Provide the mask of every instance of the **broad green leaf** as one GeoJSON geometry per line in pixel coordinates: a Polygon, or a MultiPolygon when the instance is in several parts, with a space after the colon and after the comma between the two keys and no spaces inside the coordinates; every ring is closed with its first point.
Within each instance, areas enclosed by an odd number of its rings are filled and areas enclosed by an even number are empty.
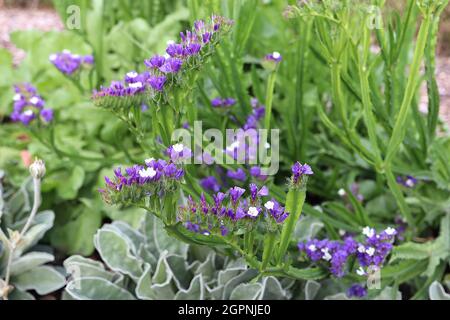
{"type": "Polygon", "coordinates": [[[13,285],[21,290],[25,291],[30,290],[34,290],[41,295],[45,295],[61,288],[66,284],[65,277],[60,273],[53,268],[48,266],[40,266],[31,270],[16,276],[12,277],[12,281],[13,285]]]}
{"type": "Polygon", "coordinates": [[[50,262],[54,260],[54,256],[50,254],[43,252],[31,252],[24,255],[13,261],[11,265],[11,275],[13,276],[18,275],[25,272],[35,268],[43,264],[50,262]]]}
{"type": "Polygon", "coordinates": [[[66,292],[73,298],[80,300],[135,300],[135,297],[131,293],[115,284],[102,278],[90,277],[71,280],[66,287],[66,292]]]}
{"type": "Polygon", "coordinates": [[[247,284],[245,283],[241,283],[231,292],[230,297],[231,300],[257,300],[260,298],[262,291],[262,285],[259,283],[251,283],[247,284]]]}

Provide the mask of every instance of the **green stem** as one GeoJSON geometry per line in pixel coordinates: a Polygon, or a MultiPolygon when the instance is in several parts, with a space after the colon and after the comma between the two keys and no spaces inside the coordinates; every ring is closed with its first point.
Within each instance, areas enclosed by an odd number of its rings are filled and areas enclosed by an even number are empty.
{"type": "Polygon", "coordinates": [[[405,93],[394,127],[391,138],[390,138],[387,150],[387,154],[385,160],[385,164],[389,164],[392,160],[399,148],[405,135],[405,124],[411,103],[416,91],[418,78],[426,44],[431,22],[431,15],[427,14],[422,22],[419,33],[417,38],[417,42],[409,74],[405,93]]]}
{"type": "Polygon", "coordinates": [[[268,79],[267,89],[266,94],[265,105],[266,109],[265,114],[265,119],[264,121],[266,130],[270,130],[271,117],[272,111],[272,105],[274,89],[275,85],[276,75],[276,70],[272,72],[271,72],[268,79]]]}
{"type": "Polygon", "coordinates": [[[281,263],[289,245],[292,235],[298,220],[301,214],[303,206],[306,196],[306,190],[302,188],[303,189],[296,189],[292,188],[288,193],[286,199],[286,211],[290,213],[288,217],[285,221],[283,227],[280,239],[280,243],[277,254],[277,264],[281,263]]]}
{"type": "Polygon", "coordinates": [[[404,198],[403,194],[399,185],[397,182],[390,166],[385,166],[385,173],[387,180],[388,185],[399,207],[400,211],[402,215],[406,220],[410,226],[414,228],[415,224],[415,222],[413,218],[409,208],[404,198]]]}
{"type": "Polygon", "coordinates": [[[272,258],[276,240],[276,233],[274,232],[268,232],[265,236],[264,241],[264,245],[263,254],[262,258],[261,271],[264,271],[269,263],[270,263],[271,259],[272,258]]]}

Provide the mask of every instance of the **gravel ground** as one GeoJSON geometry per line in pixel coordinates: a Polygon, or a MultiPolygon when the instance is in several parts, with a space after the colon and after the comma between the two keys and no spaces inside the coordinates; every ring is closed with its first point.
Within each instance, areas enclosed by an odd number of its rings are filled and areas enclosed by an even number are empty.
{"type": "MultiPolygon", "coordinates": [[[[37,9],[31,8],[2,8],[0,0],[0,46],[11,50],[14,56],[14,63],[17,64],[22,60],[25,54],[22,50],[18,49],[10,43],[9,33],[15,30],[20,30],[37,29],[45,31],[54,30],[62,30],[64,26],[59,17],[52,9],[46,8],[41,8],[37,9]]],[[[437,78],[441,99],[441,107],[440,111],[441,117],[450,127],[450,57],[439,57],[437,63],[437,78]]],[[[426,111],[427,100],[426,91],[424,88],[421,101],[421,110],[426,111]]]]}

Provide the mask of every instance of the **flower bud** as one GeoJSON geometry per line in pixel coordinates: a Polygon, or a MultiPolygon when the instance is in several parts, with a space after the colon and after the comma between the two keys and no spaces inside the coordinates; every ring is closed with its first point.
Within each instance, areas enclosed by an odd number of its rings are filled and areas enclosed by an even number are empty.
{"type": "Polygon", "coordinates": [[[46,171],[45,162],[39,159],[37,159],[30,165],[29,169],[31,176],[36,179],[40,179],[45,175],[46,171]]]}

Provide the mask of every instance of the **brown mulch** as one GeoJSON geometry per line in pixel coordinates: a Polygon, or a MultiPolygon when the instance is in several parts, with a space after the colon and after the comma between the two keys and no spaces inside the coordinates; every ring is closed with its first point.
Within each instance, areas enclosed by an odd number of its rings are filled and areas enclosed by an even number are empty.
{"type": "MultiPolygon", "coordinates": [[[[23,59],[25,52],[15,47],[10,41],[9,33],[16,30],[23,30],[36,29],[44,31],[57,30],[62,30],[64,27],[62,22],[56,12],[50,8],[9,8],[1,7],[1,0],[0,1],[0,46],[8,49],[13,53],[14,61],[16,65],[23,59]]],[[[441,117],[450,127],[450,58],[447,52],[447,57],[443,55],[437,59],[437,78],[441,99],[441,106],[440,111],[441,117]]],[[[421,110],[426,111],[426,90],[422,90],[421,110]]]]}
{"type": "Polygon", "coordinates": [[[64,26],[56,12],[49,8],[40,8],[36,9],[28,8],[27,9],[21,8],[0,8],[0,47],[7,48],[13,53],[14,61],[16,65],[22,60],[25,54],[23,51],[15,47],[10,41],[10,33],[16,30],[30,30],[35,29],[44,31],[59,30],[63,30],[64,26]]]}

